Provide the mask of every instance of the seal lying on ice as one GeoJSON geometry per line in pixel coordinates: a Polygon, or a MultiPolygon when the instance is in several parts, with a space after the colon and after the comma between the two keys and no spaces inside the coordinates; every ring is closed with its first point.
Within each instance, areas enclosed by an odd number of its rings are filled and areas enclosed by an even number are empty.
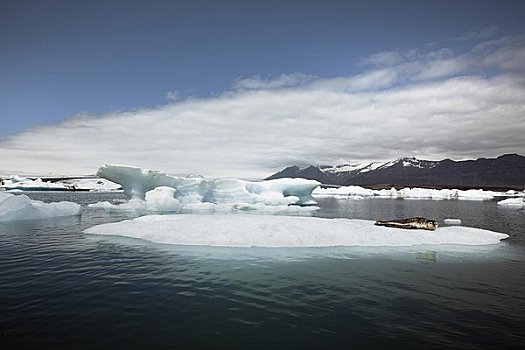
{"type": "Polygon", "coordinates": [[[421,217],[412,217],[414,218],[409,218],[397,220],[386,220],[388,221],[377,220],[374,225],[381,226],[408,229],[417,229],[434,230],[439,226],[435,220],[431,220],[421,217]]]}

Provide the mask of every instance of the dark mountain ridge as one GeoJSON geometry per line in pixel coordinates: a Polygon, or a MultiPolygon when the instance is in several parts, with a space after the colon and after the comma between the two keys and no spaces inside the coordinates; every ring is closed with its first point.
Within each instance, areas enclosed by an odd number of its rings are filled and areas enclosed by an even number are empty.
{"type": "Polygon", "coordinates": [[[364,164],[352,164],[338,165],[333,167],[327,166],[315,166],[311,165],[307,167],[290,166],[266,179],[283,178],[287,177],[313,179],[327,185],[359,185],[367,187],[382,187],[389,186],[400,187],[407,186],[416,187],[461,188],[497,188],[520,189],[525,188],[525,157],[517,154],[506,154],[495,158],[479,158],[475,160],[454,161],[450,159],[446,159],[439,161],[430,161],[413,158],[400,158],[394,161],[382,163],[376,162],[364,164]]]}

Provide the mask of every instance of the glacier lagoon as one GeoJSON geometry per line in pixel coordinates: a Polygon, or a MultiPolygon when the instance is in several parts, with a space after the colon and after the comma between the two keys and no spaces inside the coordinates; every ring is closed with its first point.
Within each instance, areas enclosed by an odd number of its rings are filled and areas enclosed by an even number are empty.
{"type": "Polygon", "coordinates": [[[460,219],[465,226],[510,234],[502,243],[485,246],[338,247],[310,248],[235,248],[162,245],[124,237],[113,237],[85,234],[84,230],[99,224],[137,218],[141,214],[133,211],[112,211],[87,205],[105,201],[125,200],[121,193],[48,192],[27,194],[33,199],[48,202],[70,201],[82,204],[82,216],[0,223],[0,286],[1,290],[0,344],[2,348],[210,348],[337,348],[360,347],[391,348],[397,346],[408,348],[516,348],[524,342],[525,276],[525,211],[501,208],[494,200],[481,202],[383,199],[317,198],[320,209],[298,214],[323,218],[345,218],[369,220],[422,215],[443,222],[448,218],[460,219]]]}

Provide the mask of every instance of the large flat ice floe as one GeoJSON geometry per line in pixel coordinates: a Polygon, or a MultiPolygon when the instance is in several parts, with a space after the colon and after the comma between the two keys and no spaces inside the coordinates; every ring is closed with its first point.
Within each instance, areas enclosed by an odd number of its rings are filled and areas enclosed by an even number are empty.
{"type": "Polygon", "coordinates": [[[86,233],[104,235],[125,236],[163,244],[220,246],[231,247],[332,247],[339,246],[394,247],[424,245],[486,245],[495,244],[510,236],[481,229],[455,226],[439,228],[435,231],[407,230],[375,226],[373,221],[345,219],[327,219],[311,217],[302,217],[236,214],[224,215],[179,215],[151,215],[115,223],[102,224],[85,230],[86,233]]]}
{"type": "Polygon", "coordinates": [[[314,189],[320,185],[318,181],[301,179],[280,179],[257,182],[237,179],[207,179],[199,177],[187,177],[171,176],[158,171],[148,170],[127,166],[107,165],[99,169],[98,176],[104,178],[121,185],[126,195],[131,198],[130,202],[117,206],[106,203],[100,203],[95,206],[113,209],[130,209],[137,208],[141,210],[162,211],[180,211],[185,208],[198,207],[210,207],[223,205],[252,207],[257,205],[276,206],[287,206],[293,204],[304,206],[317,204],[311,194],[314,189]]]}
{"type": "Polygon", "coordinates": [[[0,222],[6,221],[38,219],[80,215],[81,213],[81,206],[78,204],[70,202],[64,202],[45,203],[41,201],[31,200],[27,195],[15,195],[8,193],[4,193],[0,192],[0,222]]]}

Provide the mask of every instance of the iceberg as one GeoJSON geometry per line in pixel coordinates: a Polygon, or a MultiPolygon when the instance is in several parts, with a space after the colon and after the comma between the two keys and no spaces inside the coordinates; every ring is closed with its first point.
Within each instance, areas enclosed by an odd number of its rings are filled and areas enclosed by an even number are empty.
{"type": "Polygon", "coordinates": [[[81,211],[81,206],[75,203],[63,201],[64,202],[45,203],[41,201],[31,200],[27,195],[15,195],[8,193],[4,193],[0,192],[0,222],[16,220],[26,220],[48,218],[80,215],[81,211]]]}
{"type": "Polygon", "coordinates": [[[511,198],[496,202],[499,206],[511,209],[520,210],[525,209],[525,199],[523,198],[511,198]]]}
{"type": "MultiPolygon", "coordinates": [[[[171,176],[159,171],[147,170],[129,166],[113,165],[106,165],[98,170],[97,175],[110,181],[120,184],[130,200],[132,207],[156,211],[178,211],[184,208],[197,207],[206,208],[224,205],[233,206],[256,207],[261,205],[274,206],[287,206],[292,204],[302,206],[312,206],[318,204],[312,196],[312,191],[321,184],[315,180],[295,179],[278,179],[258,182],[235,179],[207,179],[199,177],[187,177],[171,176]]],[[[112,208],[110,203],[99,203],[94,206],[112,208]]]]}
{"type": "Polygon", "coordinates": [[[495,244],[510,236],[482,229],[457,226],[439,228],[435,231],[427,231],[421,230],[408,232],[404,230],[379,226],[375,226],[373,221],[349,219],[328,219],[312,217],[276,216],[264,215],[234,214],[197,215],[177,214],[173,215],[150,215],[120,222],[97,225],[84,231],[89,234],[131,237],[162,244],[219,246],[228,247],[331,247],[342,246],[393,247],[424,245],[486,245],[495,244]]]}

